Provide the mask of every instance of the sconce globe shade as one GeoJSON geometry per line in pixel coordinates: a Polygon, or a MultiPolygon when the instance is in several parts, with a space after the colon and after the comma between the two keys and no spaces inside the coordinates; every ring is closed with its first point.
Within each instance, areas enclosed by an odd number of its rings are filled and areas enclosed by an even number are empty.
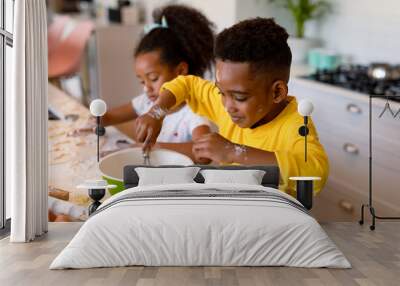
{"type": "Polygon", "coordinates": [[[92,101],[90,105],[90,111],[92,115],[98,117],[102,116],[106,113],[107,109],[107,105],[106,104],[102,99],[96,99],[92,101]]]}
{"type": "Polygon", "coordinates": [[[313,111],[314,107],[311,101],[304,99],[305,100],[301,100],[298,104],[298,113],[303,116],[310,116],[313,111]]]}

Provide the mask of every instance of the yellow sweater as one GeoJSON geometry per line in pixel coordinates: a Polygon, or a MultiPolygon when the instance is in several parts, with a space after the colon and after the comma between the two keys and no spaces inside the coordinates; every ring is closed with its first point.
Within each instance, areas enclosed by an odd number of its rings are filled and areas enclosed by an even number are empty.
{"type": "Polygon", "coordinates": [[[252,147],[270,152],[274,152],[278,162],[281,176],[280,189],[294,196],[295,194],[295,182],[289,180],[288,178],[292,176],[318,176],[323,179],[314,183],[314,194],[319,193],[326,181],[328,175],[329,169],[328,159],[323,147],[319,142],[317,133],[312,121],[309,121],[308,149],[307,163],[304,159],[304,138],[298,134],[299,127],[303,125],[303,117],[298,114],[297,109],[297,103],[294,97],[289,97],[289,103],[276,118],[266,124],[257,127],[253,129],[247,128],[242,128],[233,123],[229,115],[226,111],[222,103],[218,88],[213,83],[194,76],[180,76],[172,81],[164,84],[162,88],[171,92],[176,98],[176,105],[180,104],[185,100],[195,113],[207,117],[217,125],[219,129],[219,134],[231,142],[252,147]]]}

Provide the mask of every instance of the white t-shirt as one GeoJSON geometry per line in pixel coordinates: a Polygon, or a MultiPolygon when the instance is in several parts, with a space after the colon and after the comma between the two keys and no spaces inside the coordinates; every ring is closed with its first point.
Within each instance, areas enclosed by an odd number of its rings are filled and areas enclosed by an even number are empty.
{"type": "MultiPolygon", "coordinates": [[[[186,104],[179,110],[171,114],[168,114],[164,119],[161,131],[157,139],[157,142],[173,142],[171,143],[187,142],[192,140],[192,130],[199,126],[204,125],[210,126],[209,121],[205,118],[195,114],[192,111],[186,104]]],[[[149,99],[145,93],[144,93],[132,99],[132,104],[133,108],[137,115],[142,115],[148,112],[154,103],[149,99]]]]}

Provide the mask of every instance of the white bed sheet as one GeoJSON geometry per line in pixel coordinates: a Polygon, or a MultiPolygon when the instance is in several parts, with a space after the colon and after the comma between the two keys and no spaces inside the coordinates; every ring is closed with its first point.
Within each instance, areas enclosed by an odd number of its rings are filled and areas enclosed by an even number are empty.
{"type": "MultiPolygon", "coordinates": [[[[350,268],[351,265],[314,218],[290,205],[260,199],[230,198],[208,198],[154,199],[126,201],[110,206],[92,217],[84,224],[72,240],[50,265],[50,269],[108,267],[135,265],[156,266],[277,266],[350,268]]],[[[132,192],[172,190],[201,190],[205,188],[217,188],[221,190],[264,190],[297,201],[291,197],[275,189],[260,186],[225,184],[180,184],[176,185],[134,187],[124,191],[106,200],[101,206],[102,209],[119,198],[132,192]]]]}

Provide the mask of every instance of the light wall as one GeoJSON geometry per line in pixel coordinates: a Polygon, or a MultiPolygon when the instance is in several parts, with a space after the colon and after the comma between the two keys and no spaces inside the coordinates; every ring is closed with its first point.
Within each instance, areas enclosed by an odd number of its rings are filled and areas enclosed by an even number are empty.
{"type": "Polygon", "coordinates": [[[400,0],[331,0],[335,6],[335,10],[333,14],[326,18],[326,21],[318,28],[315,24],[311,35],[318,36],[324,40],[326,46],[353,57],[354,62],[367,63],[374,61],[383,61],[400,64],[400,0]]]}
{"type": "MultiPolygon", "coordinates": [[[[400,63],[400,0],[329,0],[334,8],[332,13],[317,21],[312,22],[307,25],[307,36],[321,39],[326,47],[348,56],[356,63],[369,63],[375,61],[386,61],[392,63],[400,63]]],[[[147,12],[147,19],[151,19],[151,11],[156,7],[172,2],[189,4],[203,11],[209,19],[216,23],[218,31],[246,18],[259,16],[264,17],[274,17],[278,23],[285,27],[292,34],[294,30],[294,24],[288,12],[272,4],[267,0],[181,0],[177,1],[157,0],[141,0],[147,12]]]]}
{"type": "Polygon", "coordinates": [[[245,0],[247,1],[240,0],[236,0],[236,21],[244,20],[248,18],[259,17],[274,18],[278,23],[286,28],[290,33],[294,30],[294,26],[292,22],[289,14],[285,11],[270,3],[269,0],[245,0]]]}
{"type": "MultiPolygon", "coordinates": [[[[363,63],[365,64],[376,61],[381,61],[400,64],[400,0],[327,0],[332,3],[333,9],[332,13],[317,21],[311,22],[306,26],[307,36],[321,39],[325,46],[351,58],[354,63],[363,63]]],[[[269,17],[273,17],[291,33],[294,31],[294,25],[288,12],[269,3],[268,0],[237,0],[237,18],[238,20],[256,16],[269,17]]]]}
{"type": "Polygon", "coordinates": [[[153,9],[157,7],[171,3],[180,3],[184,4],[189,5],[198,9],[204,13],[211,21],[215,23],[216,27],[216,32],[220,32],[223,28],[228,27],[235,23],[236,19],[236,0],[179,0],[175,1],[161,0],[141,0],[140,3],[145,8],[146,14],[146,22],[150,22],[152,19],[151,14],[153,9]]]}

